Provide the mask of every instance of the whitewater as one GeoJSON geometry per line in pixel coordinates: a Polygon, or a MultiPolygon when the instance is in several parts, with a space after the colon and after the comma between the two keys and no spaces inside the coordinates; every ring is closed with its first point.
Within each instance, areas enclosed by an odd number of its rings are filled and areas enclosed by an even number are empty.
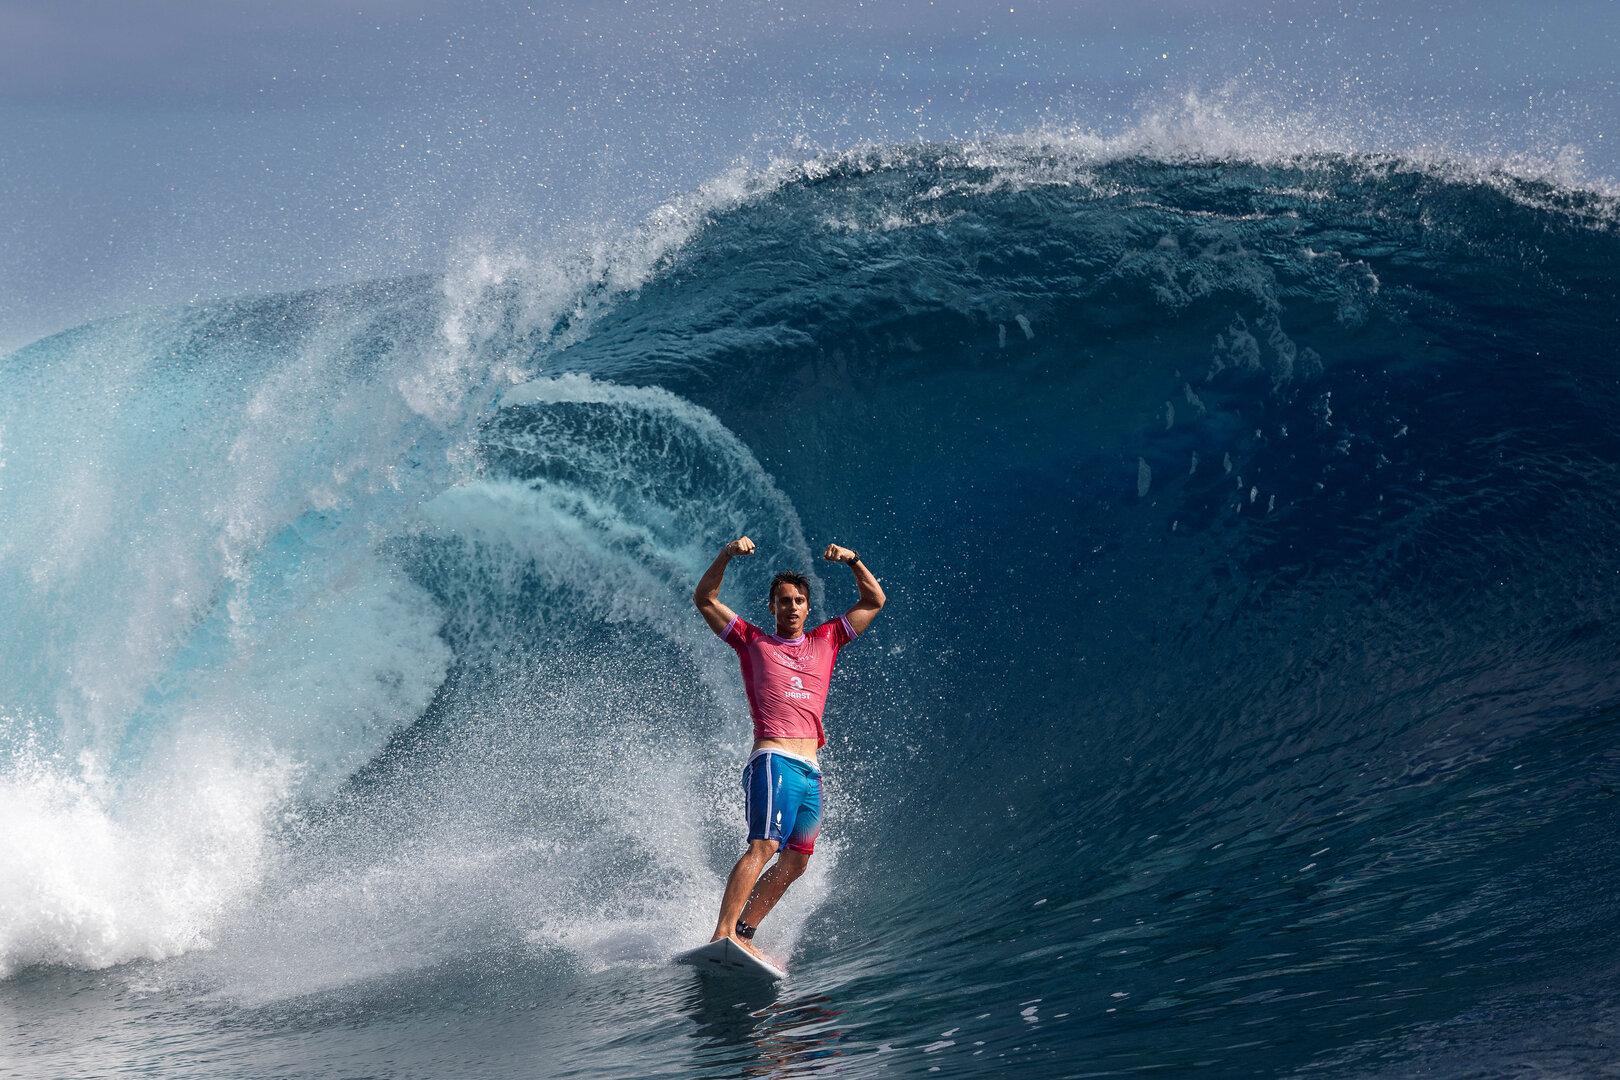
{"type": "MultiPolygon", "coordinates": [[[[1620,639],[1620,194],[1569,159],[1473,158],[1424,146],[1382,147],[1303,118],[1241,124],[1196,101],[1112,137],[1059,127],[952,142],[869,145],[733,168],[626,229],[561,233],[548,248],[469,239],[441,273],[130,313],[47,337],[0,361],[0,997],[10,1018],[3,1075],[344,1076],[1116,1075],[1158,1069],[1244,1076],[1596,1071],[1613,1046],[1620,639]],[[810,869],[760,935],[794,967],[780,989],[717,988],[667,960],[704,939],[742,834],[739,776],[750,730],[734,659],[690,607],[691,588],[721,543],[746,532],[762,557],[733,565],[722,600],[758,621],[768,578],[835,541],[859,549],[891,598],[882,619],[842,657],[827,716],[828,819],[810,869]]],[[[813,576],[812,621],[854,601],[844,574],[813,576]]]]}

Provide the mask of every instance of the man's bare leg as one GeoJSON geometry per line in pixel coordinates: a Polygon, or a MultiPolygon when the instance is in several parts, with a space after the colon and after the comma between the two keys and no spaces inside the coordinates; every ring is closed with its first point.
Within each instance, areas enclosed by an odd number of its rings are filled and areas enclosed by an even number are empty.
{"type": "Polygon", "coordinates": [[[808,853],[787,850],[783,850],[779,858],[758,880],[740,917],[747,924],[757,927],[771,911],[790,885],[804,872],[810,857],[808,853]]]}
{"type": "Polygon", "coordinates": [[[751,840],[748,849],[738,861],[729,877],[723,896],[719,918],[711,942],[729,937],[752,952],[752,945],[735,937],[735,926],[767,863],[775,852],[778,845],[774,840],[751,840]]]}

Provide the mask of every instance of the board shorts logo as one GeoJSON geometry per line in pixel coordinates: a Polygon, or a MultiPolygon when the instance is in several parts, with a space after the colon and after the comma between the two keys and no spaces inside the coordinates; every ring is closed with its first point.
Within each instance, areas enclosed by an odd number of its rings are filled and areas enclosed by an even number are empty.
{"type": "Polygon", "coordinates": [[[811,692],[805,690],[802,678],[798,676],[794,676],[789,680],[791,688],[784,692],[786,697],[793,699],[808,699],[813,696],[811,692]]]}

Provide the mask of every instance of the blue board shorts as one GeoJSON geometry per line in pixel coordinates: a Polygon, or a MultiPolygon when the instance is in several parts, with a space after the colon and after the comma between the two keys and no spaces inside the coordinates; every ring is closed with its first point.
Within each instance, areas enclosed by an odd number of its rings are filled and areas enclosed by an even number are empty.
{"type": "Polygon", "coordinates": [[[774,841],[779,848],[811,855],[820,827],[822,811],[820,769],[805,759],[775,750],[758,750],[751,756],[742,774],[749,841],[764,839],[774,841]]]}

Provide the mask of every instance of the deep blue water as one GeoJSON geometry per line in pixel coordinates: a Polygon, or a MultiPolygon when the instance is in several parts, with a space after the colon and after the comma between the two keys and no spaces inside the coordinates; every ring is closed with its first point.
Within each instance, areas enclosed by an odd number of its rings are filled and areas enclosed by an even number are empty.
{"type": "Polygon", "coordinates": [[[1620,761],[1620,241],[1614,197],[1478,166],[1376,157],[1143,153],[1014,140],[863,151],[717,183],[593,252],[467,256],[444,275],[129,316],[42,340],[0,364],[0,586],[11,600],[0,623],[0,934],[9,1075],[354,1076],[1112,1075],[1154,1071],[1230,1076],[1588,1074],[1613,1066],[1620,761]],[[749,729],[735,666],[686,599],[714,550],[746,531],[762,556],[735,564],[722,597],[757,622],[774,568],[818,569],[813,606],[828,616],[854,600],[846,573],[810,560],[830,540],[860,549],[891,603],[840,663],[827,716],[828,819],[816,860],[760,938],[793,961],[789,982],[758,993],[705,982],[666,958],[703,938],[742,832],[737,781],[749,729]]]}

